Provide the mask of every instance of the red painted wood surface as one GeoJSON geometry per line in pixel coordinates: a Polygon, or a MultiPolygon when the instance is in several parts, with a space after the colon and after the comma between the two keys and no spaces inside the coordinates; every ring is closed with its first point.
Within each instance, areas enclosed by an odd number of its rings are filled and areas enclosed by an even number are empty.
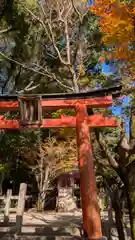
{"type": "Polygon", "coordinates": [[[20,125],[19,126],[19,121],[17,120],[0,120],[0,129],[19,129],[20,125]]]}
{"type": "Polygon", "coordinates": [[[0,115],[0,120],[4,120],[4,116],[2,115],[0,115]]]}
{"type": "Polygon", "coordinates": [[[3,111],[13,111],[18,109],[19,108],[19,104],[18,101],[0,101],[0,110],[3,111]]]}
{"type": "Polygon", "coordinates": [[[42,100],[42,103],[41,104],[43,108],[72,108],[76,106],[78,104],[83,104],[90,107],[99,107],[103,108],[104,107],[111,106],[112,104],[112,96],[106,96],[104,97],[93,98],[85,99],[63,100],[42,100]]]}
{"type": "MultiPolygon", "coordinates": [[[[64,100],[42,100],[41,102],[41,106],[44,108],[51,109],[67,108],[71,108],[75,107],[76,104],[85,104],[86,106],[93,107],[99,107],[103,108],[104,107],[111,106],[112,104],[112,96],[107,96],[103,97],[93,98],[88,99],[64,100]]],[[[5,111],[10,111],[17,110],[19,108],[19,104],[18,101],[0,101],[0,110],[5,111]]]]}
{"type": "Polygon", "coordinates": [[[77,112],[78,112],[76,120],[77,140],[78,152],[78,156],[80,171],[80,186],[82,202],[83,222],[83,227],[88,236],[88,239],[100,239],[102,236],[100,212],[97,199],[96,180],[95,178],[94,165],[92,153],[92,147],[90,141],[89,127],[87,123],[87,118],[88,118],[86,106],[82,105],[78,105],[77,108],[77,112]]]}
{"type": "Polygon", "coordinates": [[[87,119],[87,123],[89,127],[95,127],[93,128],[98,127],[117,127],[118,125],[118,120],[117,122],[116,117],[105,117],[104,115],[100,114],[93,114],[95,115],[88,116],[87,119]]]}
{"type": "MultiPolygon", "coordinates": [[[[68,116],[62,116],[61,118],[57,119],[43,119],[43,122],[41,126],[39,127],[44,128],[50,128],[67,127],[76,127],[76,117],[68,116]]],[[[88,117],[87,122],[88,126],[91,127],[117,127],[118,125],[118,124],[115,117],[104,117],[103,115],[97,114],[98,115],[93,115],[88,117]]],[[[0,116],[0,129],[19,129],[20,125],[18,120],[5,120],[3,116],[0,116]]],[[[31,125],[33,126],[28,126],[30,127],[37,128],[37,126],[31,125]]]]}

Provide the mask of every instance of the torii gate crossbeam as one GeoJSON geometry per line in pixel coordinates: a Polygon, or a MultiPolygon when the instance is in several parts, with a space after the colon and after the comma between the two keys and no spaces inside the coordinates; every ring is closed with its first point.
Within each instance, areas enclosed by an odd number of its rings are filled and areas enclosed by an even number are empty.
{"type": "Polygon", "coordinates": [[[92,147],[90,141],[90,128],[101,127],[116,127],[119,125],[114,117],[106,117],[101,114],[95,114],[88,117],[87,108],[92,108],[107,107],[112,105],[112,96],[106,96],[91,98],[83,99],[85,98],[77,99],[56,99],[44,100],[41,96],[35,97],[36,96],[29,97],[24,96],[14,100],[5,98],[0,99],[0,112],[15,111],[20,110],[20,120],[6,120],[2,114],[0,117],[0,129],[18,129],[26,127],[27,128],[41,128],[74,127],[76,128],[77,138],[78,160],[80,172],[80,185],[82,202],[83,224],[84,231],[87,235],[88,239],[103,239],[102,234],[100,213],[97,200],[96,181],[94,169],[94,165],[92,153],[92,147]],[[42,109],[48,110],[49,109],[62,109],[64,108],[74,108],[76,112],[76,116],[66,116],[62,115],[60,119],[42,119],[42,109]]]}

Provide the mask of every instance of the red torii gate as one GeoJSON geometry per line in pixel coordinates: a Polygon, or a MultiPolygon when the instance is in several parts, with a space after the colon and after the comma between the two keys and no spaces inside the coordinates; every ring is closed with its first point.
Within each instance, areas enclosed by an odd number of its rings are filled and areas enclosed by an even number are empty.
{"type": "Polygon", "coordinates": [[[89,128],[102,127],[117,127],[118,125],[115,117],[105,117],[101,114],[96,114],[89,116],[87,112],[87,108],[104,108],[112,105],[112,96],[105,96],[90,98],[91,92],[85,96],[87,94],[79,95],[51,95],[39,96],[35,95],[21,96],[0,96],[0,112],[15,111],[20,110],[20,120],[6,120],[3,115],[0,118],[0,129],[18,129],[26,127],[33,128],[47,128],[70,127],[76,127],[77,139],[78,157],[80,172],[80,184],[82,201],[83,223],[84,232],[86,233],[89,239],[103,239],[102,234],[100,212],[98,205],[97,198],[96,183],[93,160],[91,143],[90,142],[90,132],[89,128]],[[66,108],[74,108],[76,111],[76,116],[66,116],[62,115],[60,119],[42,119],[42,110],[55,109],[63,109],[66,108]]]}

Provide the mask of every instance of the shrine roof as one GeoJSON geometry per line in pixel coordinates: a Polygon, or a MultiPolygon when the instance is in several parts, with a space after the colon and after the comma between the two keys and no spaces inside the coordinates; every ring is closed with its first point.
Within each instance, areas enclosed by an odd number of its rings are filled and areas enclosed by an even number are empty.
{"type": "Polygon", "coordinates": [[[65,177],[63,178],[67,177],[72,176],[72,178],[77,179],[81,178],[80,177],[79,169],[78,171],[74,171],[62,173],[57,177],[57,179],[61,178],[65,177]]]}

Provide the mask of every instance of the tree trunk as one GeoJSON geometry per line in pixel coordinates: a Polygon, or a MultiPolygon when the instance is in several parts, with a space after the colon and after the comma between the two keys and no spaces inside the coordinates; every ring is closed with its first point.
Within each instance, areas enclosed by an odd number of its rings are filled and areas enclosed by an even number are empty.
{"type": "Polygon", "coordinates": [[[41,198],[42,206],[42,210],[44,210],[45,206],[45,204],[46,192],[48,188],[48,184],[49,170],[49,165],[47,164],[45,168],[44,178],[43,182],[42,191],[41,198]]]}
{"type": "Polygon", "coordinates": [[[2,194],[2,186],[4,178],[4,173],[2,173],[0,177],[0,197],[2,194]]]}
{"type": "Polygon", "coordinates": [[[113,217],[112,208],[112,204],[110,196],[108,194],[108,219],[111,224],[113,223],[113,217]]]}
{"type": "Polygon", "coordinates": [[[105,190],[107,198],[108,208],[107,207],[108,213],[108,219],[110,228],[109,226],[108,231],[108,239],[111,240],[112,239],[111,232],[113,221],[112,205],[112,201],[110,196],[110,192],[107,188],[106,186],[105,190]]]}
{"type": "Polygon", "coordinates": [[[114,202],[113,200],[113,206],[115,213],[115,217],[116,225],[118,233],[119,239],[121,240],[125,240],[125,237],[123,225],[123,215],[121,210],[120,203],[119,199],[114,202]]]}
{"type": "Polygon", "coordinates": [[[112,201],[110,196],[110,192],[107,188],[106,186],[105,190],[107,198],[108,208],[107,207],[108,211],[108,219],[111,224],[113,223],[113,219],[112,208],[112,201]]]}
{"type": "Polygon", "coordinates": [[[72,80],[74,89],[74,92],[78,93],[79,92],[79,88],[77,79],[77,75],[75,71],[73,66],[70,66],[69,69],[72,76],[72,80]]]}
{"type": "Polygon", "coordinates": [[[127,199],[128,206],[130,219],[131,231],[132,239],[135,240],[135,161],[133,161],[127,168],[127,170],[125,176],[125,187],[126,191],[127,199]]]}
{"type": "Polygon", "coordinates": [[[38,203],[38,209],[39,211],[43,211],[45,207],[45,202],[46,192],[48,188],[48,184],[49,170],[49,166],[48,163],[45,167],[44,172],[43,174],[43,170],[40,174],[41,174],[40,179],[39,188],[38,203]]]}
{"type": "MultiPolygon", "coordinates": [[[[108,211],[109,209],[109,218],[110,216],[112,223],[111,221],[111,226],[113,222],[112,210],[111,212],[112,208],[113,208],[115,212],[115,221],[118,234],[120,240],[125,240],[124,228],[123,223],[123,215],[120,204],[119,191],[119,189],[114,186],[114,190],[112,185],[112,187],[109,187],[107,184],[106,186],[106,192],[109,197],[110,210],[109,208],[108,211]],[[111,199],[111,203],[110,201],[111,199]]],[[[111,240],[111,232],[109,232],[110,238],[111,240]]]]}

